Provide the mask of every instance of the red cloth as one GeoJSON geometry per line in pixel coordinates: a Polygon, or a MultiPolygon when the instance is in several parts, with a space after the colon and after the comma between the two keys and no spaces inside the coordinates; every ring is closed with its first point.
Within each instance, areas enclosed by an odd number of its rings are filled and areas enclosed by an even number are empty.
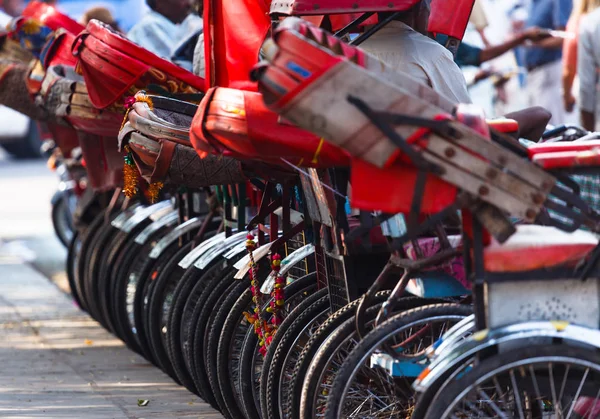
{"type": "Polygon", "coordinates": [[[206,75],[207,87],[230,87],[239,89],[256,91],[256,84],[250,81],[249,76],[251,68],[258,62],[260,48],[267,35],[270,28],[269,7],[270,9],[270,0],[204,0],[204,24],[206,75]]]}

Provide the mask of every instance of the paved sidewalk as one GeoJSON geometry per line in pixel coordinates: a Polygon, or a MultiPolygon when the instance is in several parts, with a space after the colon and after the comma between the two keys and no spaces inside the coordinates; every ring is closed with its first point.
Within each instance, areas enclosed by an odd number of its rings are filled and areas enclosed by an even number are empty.
{"type": "Polygon", "coordinates": [[[200,399],[174,383],[170,378],[130,350],[74,306],[72,302],[47,279],[21,260],[3,256],[0,251],[0,417],[4,419],[15,418],[126,418],[130,419],[169,418],[222,418],[219,414],[200,399]],[[138,407],[138,400],[149,400],[147,407],[138,407]]]}

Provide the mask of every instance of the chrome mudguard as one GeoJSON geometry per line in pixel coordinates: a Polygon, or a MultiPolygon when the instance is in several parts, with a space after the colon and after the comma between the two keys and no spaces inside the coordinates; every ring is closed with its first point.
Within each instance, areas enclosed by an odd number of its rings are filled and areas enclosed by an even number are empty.
{"type": "Polygon", "coordinates": [[[495,346],[499,352],[512,350],[516,347],[530,345],[534,343],[537,345],[559,340],[564,344],[581,347],[589,347],[595,349],[600,349],[600,330],[592,329],[574,325],[560,321],[552,321],[550,322],[533,322],[521,323],[507,326],[491,331],[487,329],[476,332],[459,344],[449,348],[433,361],[427,369],[412,385],[417,392],[423,392],[434,382],[446,372],[458,367],[481,351],[495,346]]]}
{"type": "Polygon", "coordinates": [[[213,247],[216,247],[222,244],[225,239],[225,233],[219,233],[212,237],[203,241],[190,251],[178,264],[179,267],[186,270],[195,262],[207,251],[213,247]]]}
{"type": "Polygon", "coordinates": [[[225,241],[221,241],[219,246],[213,246],[204,253],[194,264],[196,268],[201,270],[206,268],[214,259],[223,254],[236,247],[241,243],[245,243],[248,232],[247,231],[243,231],[238,233],[234,234],[226,239],[225,241]]]}
{"type": "MultiPolygon", "coordinates": [[[[315,249],[314,244],[308,244],[290,253],[287,257],[282,260],[281,264],[280,275],[284,276],[294,265],[309,256],[309,255],[314,253],[315,249]]],[[[272,271],[264,282],[260,289],[261,293],[268,295],[273,289],[275,282],[275,273],[272,271]]]]}
{"type": "Polygon", "coordinates": [[[152,218],[153,215],[156,214],[156,219],[160,219],[161,214],[165,214],[172,210],[172,206],[171,202],[167,200],[145,207],[140,208],[128,219],[121,225],[120,230],[126,233],[130,233],[133,229],[147,218],[152,218]]]}

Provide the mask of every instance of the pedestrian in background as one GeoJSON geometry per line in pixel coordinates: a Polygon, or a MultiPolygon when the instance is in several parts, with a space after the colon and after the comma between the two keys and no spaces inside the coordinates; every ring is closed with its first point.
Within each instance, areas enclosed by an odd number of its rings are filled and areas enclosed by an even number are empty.
{"type": "MultiPolygon", "coordinates": [[[[534,106],[539,105],[549,110],[552,114],[551,124],[557,125],[565,122],[566,113],[563,104],[561,88],[562,76],[562,57],[563,37],[549,37],[524,50],[524,63],[528,72],[527,81],[528,106],[534,106]]],[[[572,0],[532,0],[526,27],[538,27],[551,30],[564,30],[572,10],[572,0]]]]}
{"type": "Polygon", "coordinates": [[[110,26],[114,31],[122,32],[118,24],[111,13],[107,8],[101,7],[94,7],[87,10],[84,14],[81,19],[81,24],[86,25],[90,20],[94,19],[104,23],[110,26]]]}
{"type": "Polygon", "coordinates": [[[150,11],[144,15],[140,21],[132,27],[126,36],[133,42],[163,58],[170,59],[174,50],[180,41],[185,31],[181,29],[181,25],[192,12],[192,6],[190,0],[147,0],[150,11]]]}
{"type": "Polygon", "coordinates": [[[600,0],[580,0],[578,4],[575,6],[567,24],[566,30],[572,37],[565,40],[563,47],[563,73],[562,77],[563,103],[566,111],[571,112],[574,110],[576,99],[573,93],[573,86],[577,72],[577,51],[580,23],[583,17],[600,6],[600,0]]]}
{"type": "Polygon", "coordinates": [[[600,8],[596,7],[597,8],[581,18],[578,46],[577,75],[578,73],[580,86],[579,93],[579,104],[582,126],[589,130],[600,130],[600,109],[598,89],[600,86],[598,82],[598,75],[600,68],[600,8]]]}

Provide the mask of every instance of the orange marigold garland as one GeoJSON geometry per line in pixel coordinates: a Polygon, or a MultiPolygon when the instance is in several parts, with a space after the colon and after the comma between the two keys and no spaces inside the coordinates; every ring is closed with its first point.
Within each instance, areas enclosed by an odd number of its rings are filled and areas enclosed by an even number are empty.
{"type": "Polygon", "coordinates": [[[123,174],[124,176],[124,184],[123,191],[126,197],[130,198],[134,197],[137,193],[138,189],[138,172],[134,162],[131,150],[128,145],[124,147],[126,154],[124,160],[123,174]]]}
{"type": "Polygon", "coordinates": [[[163,182],[157,181],[159,182],[156,182],[150,183],[146,192],[146,196],[149,200],[152,203],[156,203],[159,195],[164,185],[163,182]]]}

